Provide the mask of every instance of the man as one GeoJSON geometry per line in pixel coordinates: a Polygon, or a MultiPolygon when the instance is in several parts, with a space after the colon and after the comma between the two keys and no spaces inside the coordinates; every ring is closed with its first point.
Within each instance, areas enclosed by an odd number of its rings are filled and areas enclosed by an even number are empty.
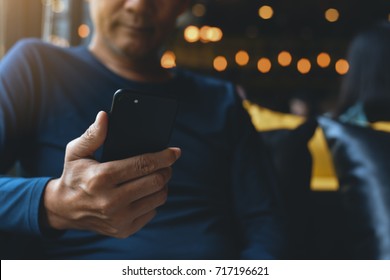
{"type": "Polygon", "coordinates": [[[3,173],[18,159],[24,174],[23,178],[0,177],[0,231],[11,235],[18,233],[18,240],[33,239],[43,258],[108,259],[179,259],[276,258],[280,252],[280,232],[275,219],[273,185],[256,134],[236,95],[234,85],[181,70],[167,71],[160,66],[157,52],[175,25],[176,18],[188,7],[188,0],[90,0],[91,16],[95,31],[89,48],[82,47],[63,49],[34,40],[20,42],[3,60],[0,67],[0,168],[3,173]],[[119,88],[130,88],[162,94],[170,93],[180,98],[180,106],[171,141],[172,147],[158,153],[142,155],[124,160],[101,163],[94,159],[105,139],[108,125],[107,114],[99,111],[109,109],[113,93],[119,88]],[[95,122],[83,133],[97,114],[95,122]],[[171,167],[174,163],[174,172],[172,177],[171,167]]]}

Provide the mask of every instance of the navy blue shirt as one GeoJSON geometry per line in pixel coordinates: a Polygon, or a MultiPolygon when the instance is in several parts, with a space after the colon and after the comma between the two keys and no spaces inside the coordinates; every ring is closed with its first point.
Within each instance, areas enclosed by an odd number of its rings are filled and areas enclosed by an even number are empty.
{"type": "Polygon", "coordinates": [[[0,63],[0,172],[4,175],[17,160],[24,177],[0,176],[0,231],[5,235],[17,236],[18,243],[23,244],[23,239],[31,240],[39,257],[54,259],[266,259],[279,258],[281,250],[281,235],[274,213],[274,187],[262,146],[246,112],[242,107],[233,85],[228,82],[178,69],[173,71],[174,78],[164,83],[140,83],[125,79],[112,72],[96,59],[85,47],[61,48],[32,39],[19,42],[0,63]],[[39,214],[43,190],[50,179],[61,175],[66,144],[83,133],[94,120],[99,110],[109,111],[113,94],[118,88],[131,88],[163,94],[176,95],[181,102],[170,145],[182,148],[182,156],[174,165],[172,179],[169,183],[169,191],[167,203],[158,209],[156,217],[140,231],[127,239],[117,239],[86,231],[68,230],[57,236],[52,236],[39,226],[39,214]]]}

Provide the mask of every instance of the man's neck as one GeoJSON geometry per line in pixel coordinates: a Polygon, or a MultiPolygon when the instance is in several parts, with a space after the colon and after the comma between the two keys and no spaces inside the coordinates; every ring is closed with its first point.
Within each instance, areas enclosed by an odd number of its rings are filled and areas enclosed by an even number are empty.
{"type": "Polygon", "coordinates": [[[123,54],[117,52],[111,51],[107,51],[103,48],[101,48],[94,44],[89,45],[89,49],[94,56],[99,60],[109,69],[116,74],[124,78],[140,82],[162,82],[170,79],[173,76],[166,69],[162,68],[159,60],[157,56],[150,56],[144,59],[133,59],[123,54]]]}

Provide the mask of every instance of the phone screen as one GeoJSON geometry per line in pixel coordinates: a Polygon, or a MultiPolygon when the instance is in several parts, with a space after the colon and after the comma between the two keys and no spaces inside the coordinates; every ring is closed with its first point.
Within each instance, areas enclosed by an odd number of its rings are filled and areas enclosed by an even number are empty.
{"type": "Polygon", "coordinates": [[[141,154],[160,151],[166,148],[169,142],[178,107],[178,103],[177,99],[170,96],[157,95],[153,94],[125,89],[120,89],[114,95],[111,110],[109,115],[108,132],[103,148],[102,161],[109,161],[122,159],[141,154]]]}

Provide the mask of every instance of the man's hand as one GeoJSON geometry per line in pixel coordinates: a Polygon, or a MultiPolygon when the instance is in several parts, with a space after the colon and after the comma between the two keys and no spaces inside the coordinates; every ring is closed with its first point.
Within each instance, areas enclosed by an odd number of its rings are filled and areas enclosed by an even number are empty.
{"type": "Polygon", "coordinates": [[[46,220],[49,226],[56,229],[72,229],[89,230],[105,235],[121,238],[126,238],[140,229],[152,219],[155,215],[157,207],[165,203],[167,196],[167,190],[166,186],[171,176],[171,166],[180,156],[180,148],[169,148],[161,152],[142,155],[122,160],[102,163],[97,162],[93,157],[94,152],[104,143],[107,131],[107,114],[100,111],[95,121],[82,136],[72,141],[67,145],[63,173],[59,179],[51,180],[46,187],[43,200],[46,213],[46,220]]]}

